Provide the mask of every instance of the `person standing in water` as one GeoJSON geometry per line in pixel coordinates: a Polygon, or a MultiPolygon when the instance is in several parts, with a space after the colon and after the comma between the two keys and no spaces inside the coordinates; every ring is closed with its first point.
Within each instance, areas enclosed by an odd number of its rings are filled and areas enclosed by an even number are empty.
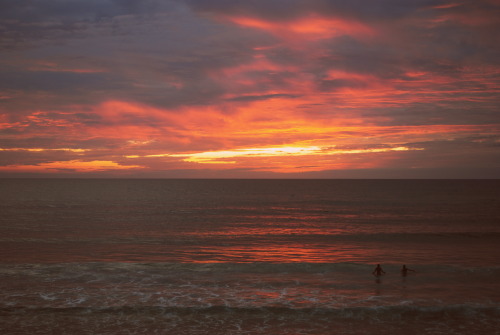
{"type": "Polygon", "coordinates": [[[373,270],[372,274],[378,277],[386,273],[385,272],[381,267],[380,264],[377,264],[376,268],[373,270]]]}
{"type": "Polygon", "coordinates": [[[407,265],[403,265],[403,266],[401,270],[401,274],[404,278],[405,277],[408,275],[408,272],[415,272],[415,270],[410,269],[405,266],[407,265]]]}

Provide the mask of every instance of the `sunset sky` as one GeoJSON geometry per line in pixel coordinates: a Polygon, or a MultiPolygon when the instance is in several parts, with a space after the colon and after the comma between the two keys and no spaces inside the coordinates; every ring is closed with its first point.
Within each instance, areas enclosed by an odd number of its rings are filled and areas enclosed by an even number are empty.
{"type": "Polygon", "coordinates": [[[0,5],[0,177],[269,178],[500,178],[500,0],[345,0],[1,0],[0,5]]]}

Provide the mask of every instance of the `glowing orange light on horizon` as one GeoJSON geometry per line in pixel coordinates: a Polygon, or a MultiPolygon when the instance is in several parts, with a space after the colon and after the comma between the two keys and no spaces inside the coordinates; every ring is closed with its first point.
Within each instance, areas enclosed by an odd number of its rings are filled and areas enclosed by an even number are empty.
{"type": "MultiPolygon", "coordinates": [[[[244,169],[256,171],[296,172],[345,169],[379,168],[401,158],[405,151],[423,150],[409,147],[404,144],[437,140],[448,140],[474,133],[497,134],[498,125],[463,125],[383,126],[379,123],[390,124],[390,119],[363,118],[363,111],[368,107],[406,103],[402,99],[398,101],[390,100],[388,95],[395,90],[380,89],[344,92],[337,95],[308,92],[302,96],[282,96],[246,101],[225,101],[217,105],[201,106],[189,106],[173,109],[169,109],[122,101],[108,101],[95,106],[91,111],[105,121],[95,126],[72,124],[71,133],[66,128],[50,122],[49,112],[35,112],[27,116],[28,121],[21,121],[23,126],[30,127],[32,121],[46,134],[50,132],[72,138],[64,143],[77,143],[81,140],[95,138],[109,139],[122,145],[115,145],[112,154],[109,148],[80,149],[76,148],[0,148],[0,151],[26,151],[25,154],[48,159],[59,151],[64,153],[63,158],[57,156],[56,161],[28,165],[16,164],[0,167],[0,171],[21,172],[94,172],[120,170],[124,172],[138,170],[147,171],[197,169],[244,169]],[[133,121],[144,119],[148,121],[145,125],[133,121]],[[335,105],[329,104],[326,99],[335,100],[335,105]],[[125,158],[130,160],[131,164],[123,163],[125,158]],[[41,155],[46,152],[52,155],[41,155]],[[97,151],[100,159],[96,159],[97,151]]],[[[329,71],[329,78],[348,78],[351,73],[338,71],[329,71]]],[[[60,112],[69,116],[63,120],[73,121],[71,114],[80,110],[60,112]]],[[[364,76],[359,76],[358,80],[369,80],[364,76]]],[[[408,72],[418,77],[422,74],[408,72]]]]}
{"type": "Polygon", "coordinates": [[[410,148],[402,146],[386,148],[350,149],[337,149],[334,147],[321,147],[317,146],[301,147],[286,146],[284,147],[248,148],[231,150],[211,151],[194,153],[178,154],[154,154],[142,156],[136,155],[131,155],[125,156],[126,158],[157,157],[179,157],[188,162],[204,164],[233,164],[238,163],[234,159],[241,158],[252,158],[257,159],[265,157],[280,157],[303,156],[323,156],[347,154],[357,154],[376,153],[396,151],[423,150],[418,148],[410,148]],[[229,158],[234,160],[228,161],[229,158]]]}
{"type": "Polygon", "coordinates": [[[75,148],[77,149],[71,148],[0,148],[0,151],[18,151],[37,152],[41,152],[60,151],[64,151],[78,153],[82,153],[87,152],[92,150],[88,149],[81,149],[75,148]]]}
{"type": "Polygon", "coordinates": [[[96,160],[92,161],[71,160],[69,161],[59,161],[42,163],[35,165],[9,165],[0,167],[0,171],[23,172],[58,172],[66,170],[77,172],[91,172],[113,170],[126,170],[136,168],[142,168],[141,166],[135,165],[121,165],[118,163],[111,161],[96,160]]]}

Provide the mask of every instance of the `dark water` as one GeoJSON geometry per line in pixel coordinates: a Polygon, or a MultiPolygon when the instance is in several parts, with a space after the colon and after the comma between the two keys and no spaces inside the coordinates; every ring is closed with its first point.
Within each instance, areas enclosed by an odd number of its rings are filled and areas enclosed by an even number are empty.
{"type": "Polygon", "coordinates": [[[403,330],[407,334],[498,334],[500,325],[500,263],[500,180],[459,180],[0,180],[0,332],[8,334],[64,333],[135,334],[400,334],[403,330]],[[375,263],[381,263],[387,274],[376,279],[371,274],[375,263]],[[403,278],[399,271],[403,263],[416,271],[403,278]]]}

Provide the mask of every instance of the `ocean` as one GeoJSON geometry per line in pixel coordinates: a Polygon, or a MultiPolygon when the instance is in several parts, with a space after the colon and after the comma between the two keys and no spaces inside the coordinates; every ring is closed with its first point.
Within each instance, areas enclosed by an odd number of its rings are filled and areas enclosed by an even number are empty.
{"type": "Polygon", "coordinates": [[[1,179],[0,187],[0,334],[264,334],[268,335],[387,334],[500,334],[500,180],[167,180],[85,179],[1,179]],[[386,273],[376,278],[372,272],[378,263],[386,273]],[[400,271],[403,264],[412,270],[404,277],[400,271]]]}

